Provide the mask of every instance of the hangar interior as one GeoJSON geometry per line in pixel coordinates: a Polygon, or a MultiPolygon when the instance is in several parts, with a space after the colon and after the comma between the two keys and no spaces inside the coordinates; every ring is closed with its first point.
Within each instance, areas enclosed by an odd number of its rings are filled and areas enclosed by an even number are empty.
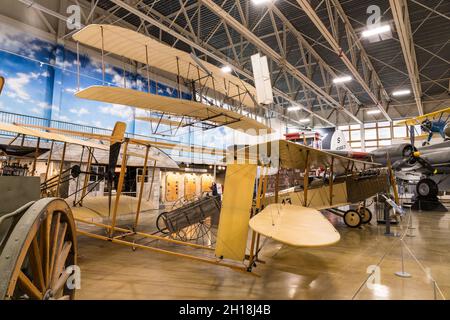
{"type": "Polygon", "coordinates": [[[450,296],[450,72],[450,1],[440,0],[2,0],[0,10],[0,299],[274,299],[321,300],[325,299],[444,300],[450,296]]]}

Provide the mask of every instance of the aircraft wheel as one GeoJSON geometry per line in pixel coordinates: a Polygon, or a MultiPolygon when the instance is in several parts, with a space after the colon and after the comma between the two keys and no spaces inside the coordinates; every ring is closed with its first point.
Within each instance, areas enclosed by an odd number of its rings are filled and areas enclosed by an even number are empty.
{"type": "Polygon", "coordinates": [[[64,200],[56,198],[46,198],[35,202],[22,216],[15,226],[0,256],[0,299],[15,300],[31,299],[44,300],[65,300],[74,299],[75,289],[66,285],[70,275],[69,269],[76,265],[77,253],[77,247],[75,225],[71,211],[67,204],[64,200]]]}
{"type": "Polygon", "coordinates": [[[156,226],[159,232],[160,232],[163,234],[170,234],[170,233],[165,224],[164,220],[167,213],[166,212],[162,212],[164,213],[159,214],[156,221],[156,226]]]}
{"type": "Polygon", "coordinates": [[[359,211],[360,217],[361,215],[362,224],[365,224],[369,223],[372,219],[372,212],[367,208],[362,207],[359,211]]]}
{"type": "Polygon", "coordinates": [[[343,215],[344,222],[348,227],[352,228],[356,228],[360,226],[362,222],[362,219],[360,215],[357,211],[353,210],[349,210],[343,215]]]}
{"type": "Polygon", "coordinates": [[[431,179],[426,178],[419,181],[416,187],[416,190],[419,196],[429,198],[433,198],[437,196],[438,194],[438,187],[436,183],[431,179]]]}

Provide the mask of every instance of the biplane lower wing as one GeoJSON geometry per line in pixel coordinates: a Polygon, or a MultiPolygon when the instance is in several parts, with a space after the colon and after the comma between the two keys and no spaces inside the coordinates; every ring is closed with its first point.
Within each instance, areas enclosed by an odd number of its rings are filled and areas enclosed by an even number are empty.
{"type": "Polygon", "coordinates": [[[263,143],[246,147],[227,154],[228,161],[232,161],[231,156],[237,161],[253,163],[257,163],[263,165],[270,161],[273,167],[278,167],[304,170],[305,167],[318,168],[325,168],[330,167],[333,163],[333,169],[335,174],[356,170],[362,170],[380,166],[378,163],[370,162],[352,158],[326,151],[317,149],[292,142],[284,140],[275,140],[263,143]]]}
{"type": "Polygon", "coordinates": [[[66,143],[71,144],[98,149],[105,150],[109,150],[109,146],[102,144],[92,142],[73,138],[71,137],[60,134],[31,129],[26,127],[7,123],[0,123],[0,131],[5,131],[10,132],[15,134],[19,134],[28,136],[35,137],[51,141],[65,142],[66,143]]]}
{"type": "Polygon", "coordinates": [[[265,125],[253,119],[247,117],[239,113],[215,106],[208,106],[202,103],[190,100],[180,99],[162,96],[126,88],[103,86],[91,86],[76,93],[75,95],[80,98],[97,101],[134,107],[146,110],[150,110],[179,116],[183,116],[196,119],[200,122],[206,122],[213,123],[217,126],[225,126],[239,130],[243,130],[247,133],[254,135],[272,133],[271,129],[265,125]]]}
{"type": "Polygon", "coordinates": [[[331,223],[316,209],[293,205],[271,204],[264,209],[250,220],[249,224],[251,229],[258,233],[274,240],[291,246],[300,247],[315,247],[331,245],[340,240],[340,235],[331,223]]]}

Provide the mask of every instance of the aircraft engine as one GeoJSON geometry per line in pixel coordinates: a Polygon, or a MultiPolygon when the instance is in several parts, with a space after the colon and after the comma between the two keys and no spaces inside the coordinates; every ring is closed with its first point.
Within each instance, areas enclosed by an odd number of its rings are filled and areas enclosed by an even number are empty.
{"type": "Polygon", "coordinates": [[[395,161],[410,157],[414,151],[416,151],[415,147],[407,143],[403,143],[405,144],[400,144],[396,145],[388,146],[375,150],[371,153],[374,162],[380,163],[386,166],[387,162],[387,155],[389,154],[390,159],[393,164],[395,161]]]}

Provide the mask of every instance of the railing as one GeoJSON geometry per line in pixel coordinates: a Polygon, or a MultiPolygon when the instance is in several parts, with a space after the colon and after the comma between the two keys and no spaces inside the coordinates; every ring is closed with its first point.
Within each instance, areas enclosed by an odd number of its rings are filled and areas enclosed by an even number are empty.
{"type": "MultiPolygon", "coordinates": [[[[78,124],[56,120],[51,120],[44,118],[33,116],[13,113],[4,111],[0,111],[0,122],[7,123],[12,123],[30,125],[49,127],[66,130],[89,133],[107,135],[111,135],[112,131],[113,130],[78,124]]],[[[211,158],[200,155],[193,156],[188,152],[179,151],[176,155],[171,154],[175,161],[187,158],[191,158],[192,162],[209,160],[212,161],[217,160],[213,157],[211,158]]],[[[179,141],[163,138],[157,138],[150,136],[139,135],[139,134],[126,133],[126,137],[131,138],[139,138],[151,141],[166,142],[176,144],[180,143],[179,141]]],[[[10,132],[0,131],[0,136],[12,137],[16,135],[16,134],[10,132]]],[[[200,148],[203,146],[191,144],[192,146],[200,148]]]]}

